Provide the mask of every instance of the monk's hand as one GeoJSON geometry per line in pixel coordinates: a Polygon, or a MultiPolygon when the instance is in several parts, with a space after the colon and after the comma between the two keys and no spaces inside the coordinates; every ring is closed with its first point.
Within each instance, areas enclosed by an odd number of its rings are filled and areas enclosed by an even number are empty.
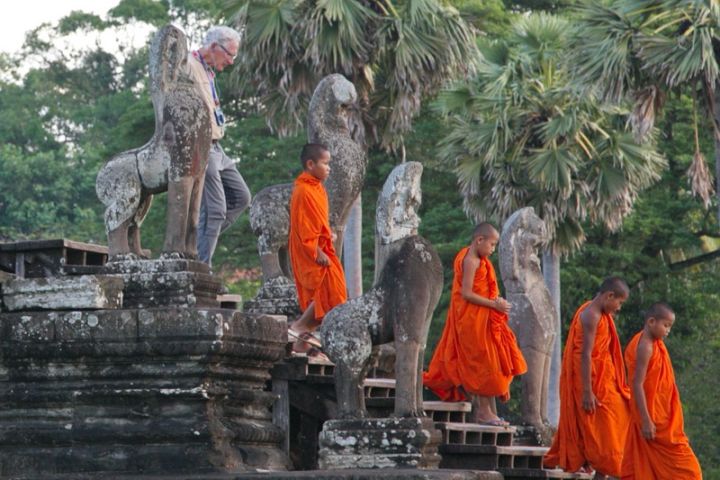
{"type": "Polygon", "coordinates": [[[331,231],[331,241],[334,242],[337,240],[337,234],[333,231],[331,231]]]}
{"type": "Polygon", "coordinates": [[[501,297],[499,297],[494,300],[493,305],[494,309],[503,313],[508,314],[510,310],[511,306],[511,305],[508,301],[501,297]]]}
{"type": "Polygon", "coordinates": [[[328,266],[330,262],[328,257],[323,251],[319,250],[318,249],[316,260],[315,260],[317,264],[324,266],[328,266]]]}
{"type": "Polygon", "coordinates": [[[582,400],[583,404],[583,408],[586,412],[590,413],[594,413],[597,407],[597,406],[601,405],[599,401],[592,391],[584,391],[582,400]]]}
{"type": "Polygon", "coordinates": [[[654,439],[656,434],[656,426],[652,421],[648,419],[643,421],[641,429],[642,434],[645,439],[650,440],[654,439]]]}

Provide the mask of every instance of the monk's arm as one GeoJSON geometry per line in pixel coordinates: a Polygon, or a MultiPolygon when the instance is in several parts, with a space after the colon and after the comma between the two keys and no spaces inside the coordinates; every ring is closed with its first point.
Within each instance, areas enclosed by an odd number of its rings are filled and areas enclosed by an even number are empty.
{"type": "Polygon", "coordinates": [[[644,383],[649,363],[653,350],[652,341],[646,338],[644,333],[638,344],[636,356],[636,365],[632,388],[635,401],[642,421],[641,430],[644,437],[649,440],[655,438],[656,428],[650,416],[644,389],[644,383]]]}
{"type": "Polygon", "coordinates": [[[583,409],[593,414],[599,402],[592,389],[592,353],[595,341],[596,333],[600,315],[587,308],[581,313],[580,319],[582,324],[583,334],[583,341],[581,355],[581,376],[583,391],[583,409]]]}
{"type": "Polygon", "coordinates": [[[463,299],[471,303],[501,311],[503,311],[503,302],[507,303],[503,298],[491,299],[482,296],[473,291],[474,278],[477,270],[480,264],[480,259],[472,255],[468,252],[463,261],[463,273],[461,293],[463,299]]]}
{"type": "Polygon", "coordinates": [[[318,264],[326,266],[329,264],[329,259],[319,246],[319,241],[323,225],[323,220],[317,212],[317,208],[311,195],[307,192],[301,190],[298,192],[297,203],[298,207],[297,220],[297,224],[290,227],[295,228],[301,240],[303,248],[306,250],[308,256],[318,264]]]}

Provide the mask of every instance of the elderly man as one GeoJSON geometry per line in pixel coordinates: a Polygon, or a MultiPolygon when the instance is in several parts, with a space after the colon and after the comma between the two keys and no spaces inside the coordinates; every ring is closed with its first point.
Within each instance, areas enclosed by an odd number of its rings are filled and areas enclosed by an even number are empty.
{"type": "Polygon", "coordinates": [[[243,178],[238,171],[233,160],[226,155],[218,142],[223,138],[225,121],[220,104],[220,94],[215,81],[216,72],[222,71],[225,67],[232,65],[239,48],[240,34],[234,29],[223,26],[216,26],[209,29],[201,48],[191,52],[188,61],[191,76],[204,99],[210,112],[212,128],[212,144],[209,155],[199,220],[198,237],[198,251],[200,260],[212,266],[212,259],[220,234],[229,228],[250,203],[250,192],[243,178]]]}

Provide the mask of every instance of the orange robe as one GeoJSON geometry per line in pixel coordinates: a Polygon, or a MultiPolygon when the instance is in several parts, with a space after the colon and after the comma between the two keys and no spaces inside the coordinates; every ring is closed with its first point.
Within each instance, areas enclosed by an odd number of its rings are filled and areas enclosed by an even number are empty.
{"type": "Polygon", "coordinates": [[[314,302],[316,319],[321,319],[333,307],[346,301],[347,297],[346,286],[343,268],[336,254],[332,241],[329,220],[329,210],[327,193],[321,181],[304,171],[295,181],[290,204],[290,228],[288,246],[300,306],[303,312],[308,308],[310,302],[314,302]],[[316,262],[318,246],[330,259],[329,266],[322,266],[316,262]]]}
{"type": "MultiPolygon", "coordinates": [[[[496,310],[469,302],[462,297],[463,261],[470,248],[466,247],[458,253],[454,261],[454,274],[449,311],[442,336],[437,346],[427,372],[423,373],[423,383],[443,400],[450,401],[466,400],[461,388],[467,393],[486,397],[503,395],[509,392],[509,386],[513,376],[526,373],[527,366],[513,333],[507,324],[508,316],[496,310]]],[[[492,299],[498,297],[499,290],[493,265],[488,258],[482,257],[474,278],[473,291],[479,295],[492,299]]]]}
{"type": "MultiPolygon", "coordinates": [[[[653,352],[650,358],[643,387],[650,416],[656,427],[656,437],[652,440],[646,440],[643,436],[641,430],[642,423],[640,414],[634,399],[631,403],[632,420],[628,432],[622,466],[622,480],[655,480],[676,479],[691,480],[702,479],[701,469],[684,432],[682,407],[671,361],[663,340],[654,340],[653,345],[653,352]]],[[[625,356],[630,382],[635,376],[637,347],[643,332],[639,332],[626,347],[625,356]]]]}
{"type": "Polygon", "coordinates": [[[571,324],[563,356],[560,380],[560,413],[559,424],[551,448],[544,458],[545,465],[549,467],[560,467],[567,472],[574,472],[587,464],[604,474],[619,477],[627,430],[630,419],[629,403],[630,391],[627,385],[621,348],[612,315],[604,313],[598,322],[591,360],[592,389],[600,404],[594,413],[588,413],[583,409],[582,400],[581,356],[583,340],[583,330],[580,315],[590,302],[586,302],[576,312],[571,324]]]}

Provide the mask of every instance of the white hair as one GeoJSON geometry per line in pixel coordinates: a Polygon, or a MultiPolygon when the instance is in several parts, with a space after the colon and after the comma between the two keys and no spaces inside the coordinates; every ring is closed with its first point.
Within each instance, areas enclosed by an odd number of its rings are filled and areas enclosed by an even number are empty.
{"type": "Polygon", "coordinates": [[[236,42],[239,47],[240,44],[241,36],[239,32],[230,27],[224,26],[213,26],[207,32],[202,45],[206,47],[215,42],[227,47],[229,42],[236,42]]]}

